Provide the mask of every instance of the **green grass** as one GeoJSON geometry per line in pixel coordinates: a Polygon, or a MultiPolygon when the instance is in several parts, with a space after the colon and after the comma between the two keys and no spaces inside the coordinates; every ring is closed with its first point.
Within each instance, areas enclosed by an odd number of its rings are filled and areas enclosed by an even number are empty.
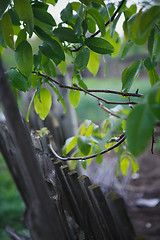
{"type": "MultiPolygon", "coordinates": [[[[99,108],[101,107],[99,107],[96,99],[90,96],[83,93],[81,93],[81,98],[79,106],[76,109],[78,120],[79,122],[83,122],[85,119],[89,119],[93,121],[94,122],[99,122],[103,120],[107,115],[105,114],[108,114],[99,108]]],[[[84,81],[89,89],[105,89],[121,91],[121,83],[120,79],[106,79],[108,80],[93,78],[89,78],[91,79],[85,79],[84,81]]],[[[136,92],[137,89],[139,89],[139,93],[146,93],[150,86],[149,80],[145,79],[137,79],[134,83],[130,91],[131,92],[136,92]]],[[[109,101],[118,101],[122,102],[127,100],[118,95],[102,93],[103,94],[96,94],[109,101]]],[[[115,107],[115,105],[109,105],[106,107],[110,108],[115,107]]],[[[136,101],[138,100],[137,98],[131,99],[136,101]]]]}
{"type": "Polygon", "coordinates": [[[4,161],[1,155],[0,156],[0,239],[5,240],[9,240],[8,234],[6,233],[5,228],[8,225],[19,231],[20,230],[24,229],[24,227],[22,224],[21,220],[23,213],[24,209],[24,205],[16,187],[4,161]]]}

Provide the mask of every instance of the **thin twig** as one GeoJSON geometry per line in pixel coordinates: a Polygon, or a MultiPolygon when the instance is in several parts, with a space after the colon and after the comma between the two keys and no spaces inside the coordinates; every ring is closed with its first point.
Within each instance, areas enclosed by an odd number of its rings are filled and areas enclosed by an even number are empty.
{"type": "Polygon", "coordinates": [[[124,142],[125,138],[124,132],[123,134],[121,134],[118,142],[112,146],[106,149],[105,149],[99,153],[93,154],[88,156],[82,157],[65,157],[65,158],[58,155],[53,148],[51,144],[50,142],[49,145],[48,145],[54,156],[63,161],[76,160],[85,160],[93,158],[99,155],[103,155],[103,154],[108,152],[112,150],[117,147],[124,142]]]}
{"type": "MultiPolygon", "coordinates": [[[[105,27],[107,27],[108,26],[111,21],[112,23],[114,19],[117,14],[120,10],[126,0],[122,0],[116,11],[115,11],[110,19],[105,23],[105,27]]],[[[88,38],[92,38],[96,36],[100,33],[100,30],[98,30],[88,38]]],[[[71,52],[76,52],[80,50],[82,46],[79,47],[72,50],[70,49],[71,52]]]]}
{"type": "Polygon", "coordinates": [[[118,114],[115,113],[106,107],[98,100],[98,103],[101,108],[102,109],[111,115],[117,118],[122,118],[122,116],[118,114]]]}
{"type": "Polygon", "coordinates": [[[62,84],[57,81],[51,77],[46,75],[39,72],[36,74],[39,74],[37,75],[45,78],[48,79],[48,80],[53,82],[59,86],[59,87],[67,89],[71,89],[73,90],[85,92],[87,94],[93,97],[106,103],[107,104],[118,104],[123,105],[136,104],[138,103],[133,101],[125,102],[116,102],[108,101],[103,98],[97,96],[93,94],[92,94],[90,90],[88,90],[81,88],[78,86],[74,84],[73,87],[62,84]]]}

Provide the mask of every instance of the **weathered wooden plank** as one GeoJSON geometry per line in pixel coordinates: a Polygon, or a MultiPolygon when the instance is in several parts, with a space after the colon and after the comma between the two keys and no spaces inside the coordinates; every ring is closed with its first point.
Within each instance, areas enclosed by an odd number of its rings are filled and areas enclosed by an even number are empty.
{"type": "Polygon", "coordinates": [[[91,201],[90,193],[89,192],[88,188],[91,184],[91,183],[88,177],[84,175],[83,175],[78,178],[78,179],[80,183],[81,188],[83,192],[84,198],[84,205],[83,209],[85,209],[84,214],[90,225],[93,232],[94,238],[97,240],[106,240],[102,227],[99,222],[98,218],[93,205],[91,201]]]}
{"type": "Polygon", "coordinates": [[[85,239],[87,240],[96,239],[93,236],[93,232],[90,225],[86,212],[86,208],[84,196],[83,192],[78,179],[78,175],[76,171],[72,171],[68,173],[68,174],[70,185],[72,189],[72,193],[73,193],[76,200],[76,201],[81,213],[81,222],[80,224],[83,230],[85,235],[85,239]]]}
{"type": "Polygon", "coordinates": [[[72,189],[70,184],[68,175],[69,171],[69,169],[67,165],[63,165],[65,166],[61,166],[60,169],[63,175],[66,185],[67,190],[68,192],[68,196],[67,196],[69,200],[71,206],[71,210],[73,214],[73,215],[75,218],[76,222],[80,225],[81,221],[81,214],[75,198],[73,192],[72,194],[72,189]]]}
{"type": "Polygon", "coordinates": [[[104,196],[101,189],[99,185],[95,184],[88,187],[92,198],[92,203],[94,207],[98,217],[100,223],[103,229],[106,239],[111,240],[118,240],[120,239],[119,234],[117,230],[116,224],[113,218],[111,213],[104,196]]]}
{"type": "Polygon", "coordinates": [[[122,197],[118,194],[114,192],[115,193],[111,193],[106,196],[106,199],[111,212],[116,222],[117,227],[118,225],[119,235],[120,235],[119,240],[131,240],[135,239],[136,235],[132,225],[128,216],[124,201],[122,197]]]}

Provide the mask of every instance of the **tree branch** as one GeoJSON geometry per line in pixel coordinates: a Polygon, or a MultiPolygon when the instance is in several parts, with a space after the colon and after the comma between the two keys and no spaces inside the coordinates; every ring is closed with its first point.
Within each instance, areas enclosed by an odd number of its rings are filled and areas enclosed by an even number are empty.
{"type": "Polygon", "coordinates": [[[122,116],[118,114],[115,113],[106,107],[98,100],[98,103],[101,108],[102,109],[107,112],[111,115],[118,118],[122,118],[122,116]]]}
{"type": "MultiPolygon", "coordinates": [[[[97,96],[91,93],[92,91],[92,90],[88,90],[81,88],[78,86],[74,84],[73,87],[65,85],[62,84],[57,81],[51,77],[46,75],[39,72],[36,74],[39,74],[37,75],[45,78],[52,82],[53,82],[58,85],[58,86],[62,88],[71,89],[73,90],[85,92],[87,94],[93,97],[106,103],[107,104],[114,104],[127,105],[132,104],[134,105],[138,103],[133,101],[125,102],[116,102],[108,101],[103,98],[97,96]]],[[[93,90],[93,93],[94,91],[97,92],[97,90],[93,90]]],[[[118,95],[118,92],[117,93],[118,95]]]]}
{"type": "Polygon", "coordinates": [[[125,141],[125,136],[123,132],[119,137],[119,139],[117,143],[110,147],[106,149],[105,149],[99,153],[93,154],[88,156],[82,157],[65,157],[65,158],[58,155],[54,149],[53,148],[51,144],[51,141],[48,146],[49,146],[50,149],[54,156],[63,161],[76,160],[86,160],[92,158],[93,158],[99,155],[103,155],[103,154],[108,152],[112,150],[117,147],[125,141]]]}

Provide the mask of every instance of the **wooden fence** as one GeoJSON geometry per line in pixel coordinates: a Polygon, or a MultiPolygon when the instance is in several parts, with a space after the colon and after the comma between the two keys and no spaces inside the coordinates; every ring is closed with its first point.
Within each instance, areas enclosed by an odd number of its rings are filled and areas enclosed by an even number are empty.
{"type": "MultiPolygon", "coordinates": [[[[51,160],[49,154],[44,152],[44,148],[46,151],[46,141],[42,142],[42,140],[34,135],[32,137],[36,156],[41,168],[41,173],[46,184],[47,193],[52,203],[50,210],[56,220],[58,217],[60,226],[57,230],[57,239],[53,234],[49,239],[85,240],[133,240],[136,236],[126,210],[125,204],[121,196],[116,193],[110,193],[105,197],[99,185],[96,184],[92,185],[89,178],[85,175],[79,176],[76,171],[70,171],[67,165],[63,165],[61,161],[53,159],[51,160]],[[61,238],[62,235],[65,238],[61,238]]],[[[27,183],[27,176],[23,176],[17,161],[20,161],[16,147],[5,125],[0,125],[0,149],[6,161],[19,190],[26,204],[26,210],[24,216],[24,222],[26,227],[31,231],[31,238],[24,237],[17,233],[11,228],[7,226],[7,230],[11,238],[16,240],[37,239],[41,240],[40,235],[34,234],[35,229],[34,228],[35,224],[37,232],[41,227],[40,232],[46,231],[45,222],[40,223],[43,215],[43,210],[34,205],[34,208],[38,210],[33,215],[32,202],[32,192],[29,185],[27,183]],[[39,219],[37,224],[35,222],[35,218],[39,219]]],[[[36,176],[36,168],[34,173],[36,176]]],[[[54,225],[55,220],[52,220],[54,225]]],[[[52,234],[52,232],[45,234],[52,234]]]]}

